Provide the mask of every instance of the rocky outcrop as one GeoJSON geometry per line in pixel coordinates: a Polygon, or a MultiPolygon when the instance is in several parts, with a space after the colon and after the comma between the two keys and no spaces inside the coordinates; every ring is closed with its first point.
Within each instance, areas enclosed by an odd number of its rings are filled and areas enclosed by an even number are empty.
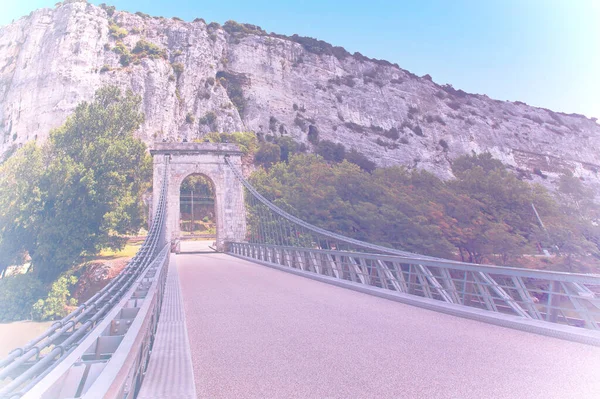
{"type": "Polygon", "coordinates": [[[193,139],[211,131],[251,131],[265,135],[287,135],[308,144],[308,133],[354,148],[382,166],[398,164],[428,169],[443,177],[450,177],[450,160],[465,153],[489,151],[524,176],[545,183],[553,181],[567,168],[589,184],[600,188],[599,168],[600,127],[596,122],[579,115],[567,115],[518,103],[504,102],[438,85],[428,76],[418,77],[388,62],[369,59],[313,39],[268,34],[256,26],[228,23],[224,27],[198,19],[192,22],[126,13],[72,1],[52,9],[40,9],[0,30],[0,153],[5,154],[29,140],[44,140],[52,128],[61,125],[79,102],[91,99],[96,89],[107,84],[117,84],[142,95],[146,119],[139,136],[151,146],[155,141],[193,139]]]}

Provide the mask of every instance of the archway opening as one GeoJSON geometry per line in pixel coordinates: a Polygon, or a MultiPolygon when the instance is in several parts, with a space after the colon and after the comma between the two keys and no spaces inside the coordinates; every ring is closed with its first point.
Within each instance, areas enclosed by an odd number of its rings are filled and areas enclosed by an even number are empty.
{"type": "Polygon", "coordinates": [[[184,240],[205,241],[213,242],[217,237],[216,225],[215,190],[213,182],[207,176],[200,174],[193,174],[186,177],[182,182],[180,188],[180,217],[179,221],[180,233],[180,239],[184,240]]]}

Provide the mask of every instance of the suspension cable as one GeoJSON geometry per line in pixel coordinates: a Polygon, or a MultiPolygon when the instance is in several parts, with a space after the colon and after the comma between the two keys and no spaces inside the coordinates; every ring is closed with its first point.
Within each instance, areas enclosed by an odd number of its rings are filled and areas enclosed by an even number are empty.
{"type": "Polygon", "coordinates": [[[244,178],[239,170],[233,165],[228,156],[225,156],[225,162],[230,167],[234,174],[238,179],[250,193],[273,212],[290,221],[314,233],[362,248],[372,250],[383,253],[413,258],[430,259],[442,259],[434,257],[418,254],[386,247],[366,242],[341,235],[318,227],[304,221],[286,212],[275,205],[263,196],[244,178]]]}

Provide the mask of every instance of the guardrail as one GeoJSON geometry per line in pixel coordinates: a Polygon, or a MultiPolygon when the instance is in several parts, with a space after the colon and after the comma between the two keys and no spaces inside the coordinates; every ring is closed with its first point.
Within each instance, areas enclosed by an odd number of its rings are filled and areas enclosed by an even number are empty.
{"type": "Polygon", "coordinates": [[[23,399],[107,398],[122,399],[135,398],[140,388],[149,360],[153,339],[158,323],[167,273],[170,245],[165,245],[161,252],[148,267],[143,275],[134,283],[125,296],[98,326],[66,359],[24,395],[23,399]]]}
{"type": "Polygon", "coordinates": [[[438,259],[328,250],[264,244],[232,242],[228,244],[228,252],[239,257],[254,260],[365,285],[441,301],[447,303],[482,309],[493,312],[515,315],[527,319],[539,320],[596,330],[600,330],[600,276],[472,264],[438,259]]]}

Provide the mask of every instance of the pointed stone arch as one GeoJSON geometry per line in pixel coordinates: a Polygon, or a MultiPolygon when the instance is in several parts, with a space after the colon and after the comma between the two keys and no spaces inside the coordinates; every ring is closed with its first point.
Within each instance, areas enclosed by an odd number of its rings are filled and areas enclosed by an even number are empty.
{"type": "Polygon", "coordinates": [[[246,227],[244,197],[243,187],[229,166],[223,161],[227,156],[235,167],[241,170],[241,159],[242,153],[235,144],[193,143],[156,143],[151,152],[153,159],[153,208],[155,212],[159,192],[157,188],[162,186],[162,179],[164,168],[168,167],[167,180],[168,188],[166,222],[166,237],[173,243],[179,242],[181,235],[179,222],[180,216],[180,187],[185,178],[194,174],[202,174],[212,181],[215,193],[216,244],[219,251],[224,251],[226,243],[232,241],[241,241],[245,239],[246,227]],[[169,162],[165,163],[165,156],[169,156],[169,162]]]}

